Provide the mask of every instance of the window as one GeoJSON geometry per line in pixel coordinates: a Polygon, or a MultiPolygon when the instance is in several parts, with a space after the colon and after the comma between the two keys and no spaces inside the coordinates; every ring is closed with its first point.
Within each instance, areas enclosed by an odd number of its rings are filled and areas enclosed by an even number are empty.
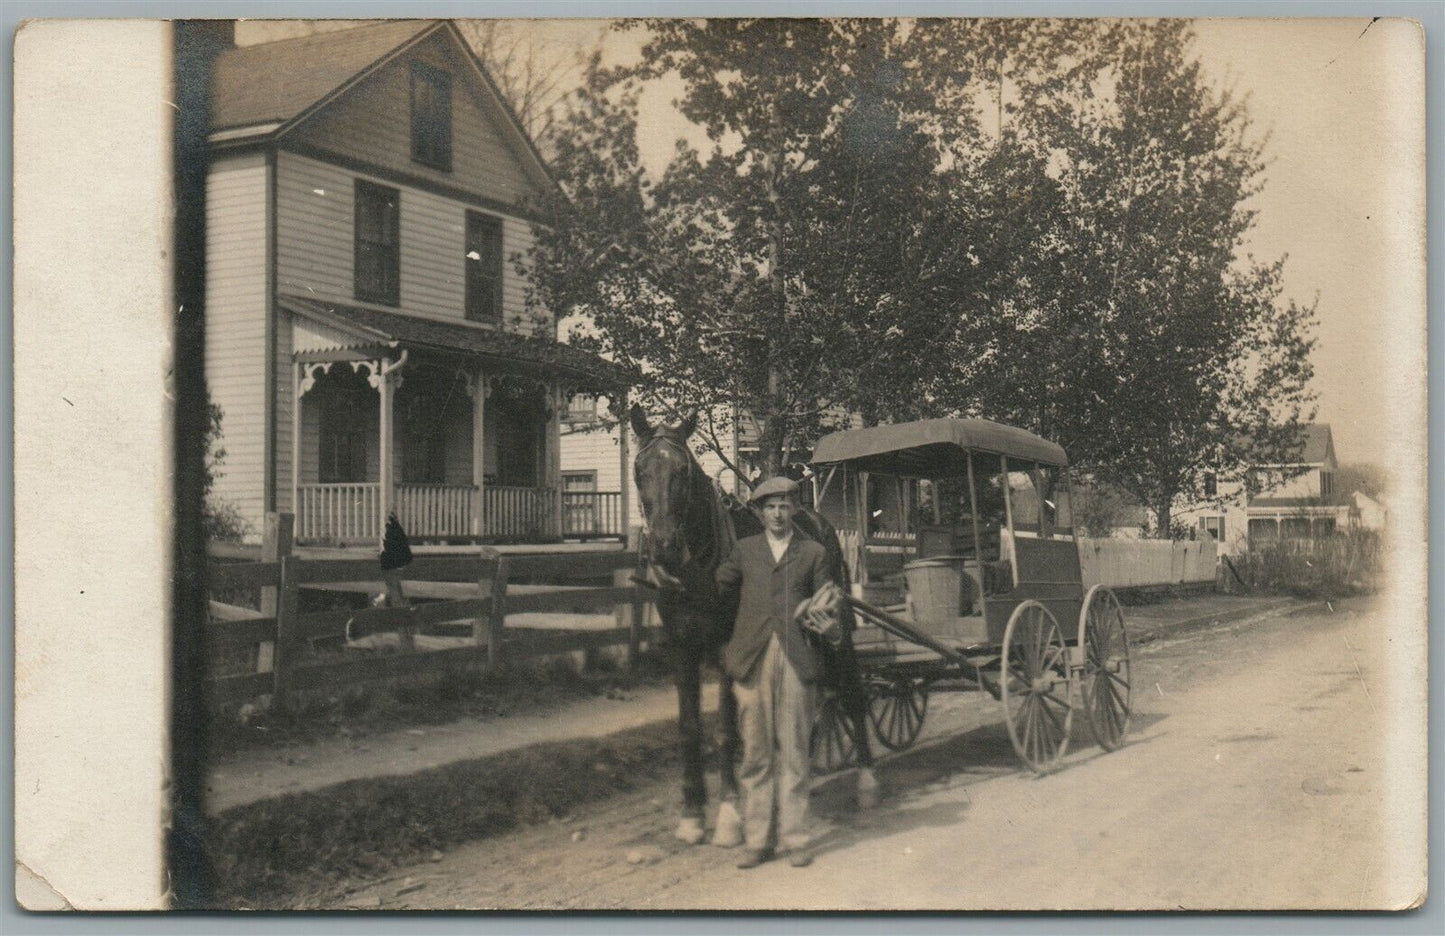
{"type": "Polygon", "coordinates": [[[1223,542],[1223,517],[1217,516],[1200,517],[1199,524],[1200,532],[1213,537],[1216,542],[1223,542]]]}
{"type": "Polygon", "coordinates": [[[468,211],[466,218],[465,270],[466,292],[466,315],[468,319],[487,322],[500,322],[502,317],[502,281],[503,267],[501,222],[499,218],[468,211]]]}
{"type": "Polygon", "coordinates": [[[1333,487],[1333,477],[1331,472],[1321,469],[1321,486],[1320,497],[1327,498],[1331,495],[1333,487]]]}
{"type": "Polygon", "coordinates": [[[597,421],[597,400],[594,396],[578,394],[572,397],[563,416],[565,422],[577,424],[592,423],[597,421]]]}
{"type": "Polygon", "coordinates": [[[411,126],[412,160],[443,171],[451,171],[452,128],[450,75],[443,71],[420,63],[414,63],[411,68],[411,126]]]}
{"type": "Polygon", "coordinates": [[[595,493],[597,489],[597,471],[569,471],[562,474],[563,491],[567,493],[595,493]]]}
{"type": "Polygon", "coordinates": [[[336,392],[325,395],[321,419],[319,450],[318,479],[320,483],[358,483],[367,481],[367,427],[363,412],[374,405],[363,392],[336,392]]]}
{"type": "Polygon", "coordinates": [[[403,428],[402,481],[408,483],[444,483],[446,460],[446,400],[428,393],[418,393],[407,398],[400,414],[403,428]]]}
{"type": "Polygon", "coordinates": [[[399,305],[399,192],[395,189],[358,179],[355,184],[355,212],[354,283],[355,295],[358,300],[390,305],[399,305]]]}
{"type": "Polygon", "coordinates": [[[1213,472],[1206,472],[1203,479],[1204,495],[1208,498],[1213,498],[1217,497],[1218,488],[1217,483],[1217,475],[1213,472]]]}

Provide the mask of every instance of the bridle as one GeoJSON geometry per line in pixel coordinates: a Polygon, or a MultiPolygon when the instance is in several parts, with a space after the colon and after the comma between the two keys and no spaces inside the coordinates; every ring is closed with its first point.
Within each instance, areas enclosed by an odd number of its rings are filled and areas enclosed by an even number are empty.
{"type": "MultiPolygon", "coordinates": [[[[667,446],[680,456],[685,467],[684,488],[687,493],[687,500],[677,507],[680,520],[681,558],[682,564],[677,573],[690,566],[699,567],[710,561],[719,562],[731,547],[733,539],[732,522],[725,505],[725,493],[715,479],[706,476],[684,442],[671,436],[658,433],[640,445],[635,459],[640,460],[657,445],[667,446]],[[686,520],[693,518],[696,507],[692,496],[703,487],[710,488],[714,496],[707,505],[712,523],[712,541],[708,551],[694,552],[687,536],[686,520]]],[[[642,538],[639,548],[647,564],[666,568],[655,558],[653,538],[649,535],[642,538]]],[[[649,519],[644,508],[644,520],[649,519]]]]}

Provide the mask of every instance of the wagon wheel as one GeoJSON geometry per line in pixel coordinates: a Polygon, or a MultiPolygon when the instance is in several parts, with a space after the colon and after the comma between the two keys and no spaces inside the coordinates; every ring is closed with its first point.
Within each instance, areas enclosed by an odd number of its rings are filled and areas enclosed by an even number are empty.
{"type": "Polygon", "coordinates": [[[832,773],[857,763],[857,745],[854,725],[844,711],[837,696],[830,693],[824,696],[818,708],[810,738],[811,762],[814,770],[820,774],[832,773]]]}
{"type": "Polygon", "coordinates": [[[901,751],[912,745],[918,736],[926,715],[928,700],[927,684],[904,678],[886,683],[877,683],[870,686],[868,714],[876,736],[883,745],[892,751],[901,751]]]}
{"type": "Polygon", "coordinates": [[[1004,636],[1000,678],[1000,698],[1004,706],[1008,731],[1015,751],[1030,768],[1041,774],[1053,768],[1067,749],[1072,724],[1071,685],[1073,676],[1061,629],[1053,615],[1040,602],[1029,600],[1020,604],[1010,617],[1004,636]]]}
{"type": "Polygon", "coordinates": [[[1079,626],[1079,643],[1082,658],[1081,685],[1084,712],[1092,734],[1102,749],[1109,751],[1117,749],[1122,743],[1130,717],[1130,654],[1122,609],[1112,590],[1095,584],[1088,593],[1081,612],[1079,626]]]}

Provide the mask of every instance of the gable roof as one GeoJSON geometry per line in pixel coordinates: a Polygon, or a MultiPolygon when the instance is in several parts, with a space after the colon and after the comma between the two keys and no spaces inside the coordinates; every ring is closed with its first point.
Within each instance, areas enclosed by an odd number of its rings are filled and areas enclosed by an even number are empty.
{"type": "Polygon", "coordinates": [[[218,56],[213,66],[211,97],[211,129],[220,130],[271,123],[285,124],[393,52],[441,26],[439,22],[399,20],[230,49],[218,56]]]}
{"type": "Polygon", "coordinates": [[[1306,464],[1318,464],[1326,462],[1332,451],[1332,432],[1329,424],[1321,423],[1316,423],[1305,426],[1304,441],[1299,463],[1306,464]]]}
{"type": "Polygon", "coordinates": [[[225,50],[213,61],[211,79],[211,127],[212,139],[282,135],[317,109],[411,47],[439,32],[447,32],[473,67],[475,76],[499,114],[502,132],[511,136],[528,171],[548,189],[557,184],[539,150],[473,49],[450,20],[388,20],[382,22],[225,50]]]}

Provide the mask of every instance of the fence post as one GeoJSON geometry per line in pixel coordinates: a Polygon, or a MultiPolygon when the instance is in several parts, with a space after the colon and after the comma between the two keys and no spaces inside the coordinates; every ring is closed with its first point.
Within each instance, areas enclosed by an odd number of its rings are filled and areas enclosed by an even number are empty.
{"type": "MultiPolygon", "coordinates": [[[[294,514],[273,512],[265,514],[261,562],[278,562],[284,557],[291,555],[294,526],[294,514]]],[[[258,644],[255,671],[259,673],[274,671],[275,647],[274,641],[263,641],[258,644]]],[[[276,617],[278,610],[278,590],[272,586],[261,589],[260,612],[265,617],[276,617]]]]}
{"type": "MultiPolygon", "coordinates": [[[[479,549],[479,561],[476,579],[479,597],[488,597],[492,595],[493,584],[497,578],[500,552],[483,544],[479,549]]],[[[488,665],[491,665],[490,626],[490,608],[486,616],[479,615],[472,619],[472,638],[480,653],[485,650],[488,665]]]]}
{"type": "Polygon", "coordinates": [[[631,565],[613,571],[613,586],[617,588],[631,588],[632,594],[628,598],[620,600],[614,605],[615,626],[620,627],[627,627],[629,631],[627,644],[626,667],[630,670],[635,666],[640,650],[642,607],[640,589],[631,579],[639,571],[631,565]]]}
{"type": "Polygon", "coordinates": [[[298,608],[298,585],[296,577],[298,559],[293,556],[283,556],[280,560],[280,572],[279,593],[276,611],[276,639],[273,658],[273,682],[272,709],[283,713],[288,707],[289,672],[295,665],[294,657],[298,647],[296,632],[298,608]]]}
{"type": "MultiPolygon", "coordinates": [[[[635,666],[639,654],[643,635],[646,625],[647,600],[641,587],[631,581],[632,575],[642,573],[635,562],[633,567],[621,571],[633,588],[633,596],[630,604],[628,625],[629,631],[627,657],[627,665],[629,669],[635,666]]],[[[642,528],[637,526],[628,527],[627,548],[635,556],[640,557],[642,528]]]]}
{"type": "Polygon", "coordinates": [[[503,656],[503,642],[505,623],[507,582],[509,574],[508,561],[505,555],[497,554],[489,587],[492,606],[489,613],[487,625],[487,667],[494,669],[501,665],[503,656]]]}

